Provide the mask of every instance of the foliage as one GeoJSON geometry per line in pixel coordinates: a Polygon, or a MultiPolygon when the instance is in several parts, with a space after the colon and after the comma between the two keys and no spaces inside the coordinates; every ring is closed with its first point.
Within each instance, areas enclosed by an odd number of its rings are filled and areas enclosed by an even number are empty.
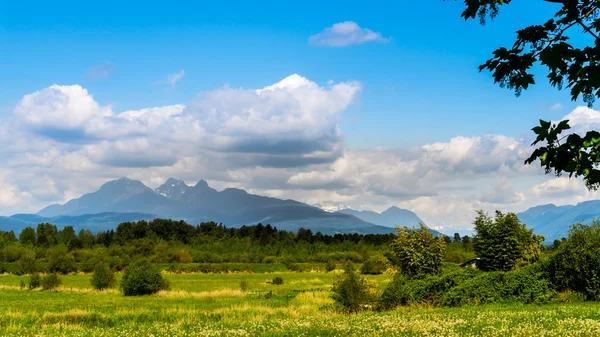
{"type": "Polygon", "coordinates": [[[422,277],[439,273],[441,269],[445,245],[444,239],[438,238],[434,238],[430,231],[422,223],[419,230],[406,227],[397,227],[397,236],[391,244],[392,252],[390,256],[392,264],[398,267],[402,273],[409,278],[422,277]]]}
{"type": "Polygon", "coordinates": [[[345,312],[354,313],[366,310],[374,300],[371,287],[364,278],[363,278],[357,273],[352,264],[348,263],[345,266],[344,272],[334,283],[332,289],[332,298],[340,309],[345,312]]]}
{"type": "Polygon", "coordinates": [[[373,256],[367,260],[361,265],[360,272],[361,274],[376,275],[381,274],[387,270],[388,266],[388,260],[381,256],[373,256]]]}
{"type": "Polygon", "coordinates": [[[36,272],[39,268],[37,267],[36,260],[36,254],[32,251],[28,250],[23,252],[21,256],[17,262],[16,267],[13,272],[18,275],[29,274],[36,272]]]}
{"type": "Polygon", "coordinates": [[[192,263],[193,261],[193,257],[187,249],[180,249],[175,252],[175,253],[173,257],[173,261],[175,262],[184,263],[192,263]]]}
{"type": "Polygon", "coordinates": [[[508,213],[505,215],[498,211],[493,219],[480,210],[477,217],[474,222],[476,233],[474,240],[474,247],[477,257],[479,257],[478,268],[487,271],[507,271],[512,269],[518,265],[527,262],[534,262],[538,260],[541,254],[541,243],[544,239],[543,236],[534,234],[533,231],[522,224],[514,213],[508,213]]]}
{"type": "Polygon", "coordinates": [[[600,220],[595,220],[592,225],[575,224],[571,228],[569,234],[568,239],[561,244],[550,258],[548,269],[552,282],[556,285],[558,290],[566,290],[568,289],[582,293],[587,300],[600,300],[600,220]]]}
{"type": "Polygon", "coordinates": [[[400,306],[424,304],[438,306],[441,304],[443,297],[450,289],[457,286],[465,281],[474,277],[481,272],[469,269],[464,270],[460,269],[458,270],[451,270],[441,275],[435,275],[429,276],[423,279],[410,280],[401,274],[397,274],[384,291],[380,298],[377,306],[378,310],[389,310],[400,306]]]}
{"type": "Polygon", "coordinates": [[[40,282],[43,290],[54,290],[59,287],[62,281],[61,280],[56,273],[51,273],[44,276],[42,276],[40,282]]]}
{"type": "Polygon", "coordinates": [[[448,245],[447,245],[444,252],[444,256],[443,260],[446,262],[451,262],[461,264],[475,258],[475,254],[470,248],[470,243],[467,247],[459,241],[455,241],[448,245]]]}
{"type": "Polygon", "coordinates": [[[284,282],[282,278],[278,276],[274,278],[273,277],[272,284],[277,285],[282,285],[284,282]]]}
{"type": "Polygon", "coordinates": [[[21,232],[19,236],[19,241],[20,241],[22,245],[35,245],[37,241],[37,238],[36,233],[34,228],[30,227],[25,227],[21,232]]]}
{"type": "MultiPolygon", "coordinates": [[[[511,48],[501,47],[493,51],[493,57],[479,67],[480,71],[487,69],[492,73],[495,83],[512,90],[518,95],[535,82],[532,70],[537,62],[547,68],[549,83],[560,90],[564,87],[569,88],[573,102],[580,97],[591,106],[600,93],[600,4],[597,0],[544,0],[560,4],[560,9],[542,25],[532,25],[517,31],[517,38],[511,48]],[[576,46],[570,42],[569,34],[574,32],[578,27],[583,34],[592,38],[590,43],[581,47],[576,46]]],[[[600,133],[591,130],[583,137],[575,134],[559,137],[562,132],[570,128],[567,119],[559,123],[554,125],[547,121],[540,121],[540,125],[533,128],[538,137],[532,145],[542,142],[548,144],[535,150],[525,163],[530,164],[539,159],[547,174],[553,171],[559,176],[564,172],[572,176],[583,176],[588,188],[593,189],[600,187],[600,172],[597,168],[600,163],[600,133]]],[[[482,25],[487,17],[493,18],[498,14],[500,6],[510,4],[512,0],[465,0],[466,8],[461,15],[467,20],[479,16],[482,25]]]]}
{"type": "Polygon", "coordinates": [[[334,260],[328,260],[325,266],[325,268],[326,272],[330,272],[336,269],[336,264],[334,260]]]}
{"type": "Polygon", "coordinates": [[[540,120],[540,125],[532,129],[537,136],[532,145],[536,145],[540,142],[547,145],[535,149],[531,156],[525,161],[528,165],[539,159],[542,167],[544,167],[546,173],[555,172],[556,176],[560,176],[565,173],[572,177],[577,177],[582,176],[586,185],[589,189],[596,190],[600,185],[600,170],[597,168],[600,163],[600,132],[596,131],[589,131],[583,137],[574,133],[560,138],[562,131],[570,129],[567,119],[556,124],[546,121],[540,120]]]}
{"type": "Polygon", "coordinates": [[[153,294],[161,290],[165,290],[169,289],[169,282],[161,274],[159,269],[147,259],[141,259],[130,264],[126,269],[120,283],[120,286],[125,296],[131,296],[148,295],[153,294]]]}
{"type": "Polygon", "coordinates": [[[546,302],[556,295],[552,283],[546,278],[544,273],[536,269],[535,265],[522,268],[508,272],[499,271],[482,273],[475,277],[467,280],[450,289],[442,298],[441,305],[446,306],[479,305],[501,301],[515,301],[523,303],[541,303],[546,302]]]}
{"type": "Polygon", "coordinates": [[[240,290],[244,292],[246,292],[248,289],[248,284],[247,280],[244,279],[240,281],[240,290]]]}
{"type": "Polygon", "coordinates": [[[110,269],[105,263],[102,262],[97,264],[96,268],[95,268],[90,281],[93,288],[97,290],[101,290],[114,287],[116,281],[114,274],[110,269]]]}
{"type": "Polygon", "coordinates": [[[34,273],[30,275],[29,280],[29,289],[31,290],[40,287],[40,274],[38,273],[34,273]]]}
{"type": "Polygon", "coordinates": [[[74,257],[69,253],[67,248],[63,245],[59,245],[48,249],[46,254],[48,262],[48,267],[50,272],[55,272],[63,274],[67,274],[73,272],[77,270],[76,263],[74,257]]]}

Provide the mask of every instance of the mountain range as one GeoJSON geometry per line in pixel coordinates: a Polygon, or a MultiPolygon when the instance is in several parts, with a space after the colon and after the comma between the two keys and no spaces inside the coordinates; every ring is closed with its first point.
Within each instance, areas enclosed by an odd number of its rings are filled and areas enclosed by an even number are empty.
{"type": "Polygon", "coordinates": [[[546,242],[551,242],[556,239],[567,236],[569,228],[572,224],[580,222],[589,224],[594,219],[600,218],[600,200],[593,200],[591,201],[582,202],[574,205],[557,206],[553,204],[542,205],[531,208],[523,212],[517,214],[519,219],[536,233],[544,235],[546,242]]]}
{"type": "Polygon", "coordinates": [[[391,233],[395,231],[395,225],[415,226],[422,221],[412,212],[393,207],[382,213],[353,211],[345,208],[337,212],[331,212],[293,200],[284,200],[251,194],[241,189],[229,188],[219,191],[210,187],[206,181],[202,180],[192,187],[180,180],[170,178],[154,191],[139,181],[123,178],[102,185],[98,191],[86,194],[61,205],[57,204],[51,205],[41,210],[35,215],[16,215],[9,218],[12,227],[18,227],[17,221],[29,223],[49,222],[59,225],[79,221],[83,224],[94,229],[105,228],[115,223],[119,219],[126,218],[131,221],[138,217],[146,220],[158,217],[184,220],[190,223],[198,223],[204,221],[217,221],[233,227],[261,223],[274,225],[281,229],[294,231],[302,227],[327,234],[346,233],[391,233]]]}
{"type": "MultiPolygon", "coordinates": [[[[396,225],[414,227],[424,222],[413,212],[393,206],[380,213],[372,211],[359,211],[351,209],[345,205],[321,204],[316,207],[293,200],[285,200],[251,194],[241,189],[229,188],[219,191],[212,188],[202,179],[192,187],[180,180],[170,178],[162,185],[154,190],[139,181],[126,178],[121,178],[102,185],[99,190],[71,200],[64,204],[54,204],[44,208],[36,214],[18,214],[8,217],[0,217],[0,230],[14,230],[18,232],[25,227],[47,222],[60,226],[72,226],[78,229],[104,230],[114,228],[121,222],[162,218],[181,220],[194,224],[206,221],[216,221],[232,227],[261,223],[273,225],[281,229],[295,231],[301,227],[308,228],[315,232],[319,231],[325,234],[348,233],[393,233],[396,225]]],[[[596,218],[600,218],[600,200],[592,200],[575,205],[557,206],[552,204],[536,206],[517,214],[520,220],[537,233],[545,236],[547,242],[566,236],[571,225],[577,222],[589,223],[596,218]]],[[[440,233],[430,229],[436,236],[440,233]]]]}

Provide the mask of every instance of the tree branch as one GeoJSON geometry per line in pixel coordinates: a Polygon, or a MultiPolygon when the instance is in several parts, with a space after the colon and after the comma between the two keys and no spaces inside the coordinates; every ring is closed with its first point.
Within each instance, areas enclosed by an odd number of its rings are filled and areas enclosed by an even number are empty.
{"type": "Polygon", "coordinates": [[[577,22],[584,28],[584,32],[585,31],[592,35],[597,41],[598,39],[599,41],[600,37],[591,30],[591,28],[590,28],[583,23],[581,19],[578,19],[577,22]]]}

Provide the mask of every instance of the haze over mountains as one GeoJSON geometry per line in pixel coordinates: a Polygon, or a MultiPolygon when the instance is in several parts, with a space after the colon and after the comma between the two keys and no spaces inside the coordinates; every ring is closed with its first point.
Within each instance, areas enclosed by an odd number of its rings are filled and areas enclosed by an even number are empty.
{"type": "MultiPolygon", "coordinates": [[[[105,219],[112,223],[120,216],[129,218],[137,216],[144,219],[159,217],[185,220],[191,223],[198,223],[204,221],[214,221],[221,222],[229,226],[237,226],[261,223],[274,225],[281,229],[296,230],[302,227],[309,228],[315,232],[320,231],[325,234],[346,233],[390,233],[395,231],[395,225],[416,226],[422,221],[412,212],[393,208],[380,214],[373,212],[358,212],[345,209],[339,212],[331,212],[293,200],[284,200],[250,194],[240,189],[230,188],[220,191],[211,188],[206,181],[200,180],[194,187],[172,177],[154,191],[139,181],[123,178],[105,184],[97,191],[69,201],[63,205],[51,205],[36,213],[38,218],[30,217],[31,222],[40,222],[43,218],[58,222],[79,217],[92,214],[104,214],[102,218],[95,217],[100,227],[106,227],[105,219]]],[[[14,220],[24,220],[23,216],[10,218],[14,220]]]]}
{"type": "MultiPolygon", "coordinates": [[[[155,190],[148,187],[140,181],[122,178],[102,185],[98,191],[86,194],[61,205],[57,204],[51,205],[34,214],[17,214],[10,217],[0,217],[0,226],[2,230],[12,230],[19,231],[27,226],[34,226],[42,222],[49,222],[61,226],[71,225],[78,229],[104,230],[113,228],[123,221],[150,220],[158,217],[182,220],[194,224],[206,221],[222,222],[228,226],[250,225],[260,223],[273,225],[281,229],[294,231],[302,227],[327,234],[346,233],[393,233],[396,225],[414,227],[425,222],[414,212],[393,206],[380,213],[372,211],[357,211],[346,206],[326,203],[312,206],[293,200],[286,200],[250,194],[240,189],[230,188],[220,191],[211,188],[206,181],[200,180],[195,186],[189,186],[183,181],[171,178],[155,190]]],[[[567,206],[556,206],[552,204],[537,206],[517,214],[520,220],[537,233],[545,236],[547,243],[567,235],[568,229],[573,223],[580,222],[589,223],[592,219],[600,217],[600,199],[567,206]]]]}

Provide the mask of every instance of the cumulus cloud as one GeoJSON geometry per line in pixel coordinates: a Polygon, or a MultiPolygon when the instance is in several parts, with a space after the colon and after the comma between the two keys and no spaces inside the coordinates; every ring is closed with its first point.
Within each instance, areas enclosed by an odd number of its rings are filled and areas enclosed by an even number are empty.
{"type": "Polygon", "coordinates": [[[572,111],[563,117],[561,120],[569,120],[569,124],[571,127],[571,129],[567,131],[577,133],[582,135],[586,132],[592,130],[600,130],[600,111],[595,110],[585,106],[581,106],[576,108],[572,111]]]}
{"type": "MultiPolygon", "coordinates": [[[[271,86],[249,89],[227,87],[200,93],[192,100],[183,104],[117,112],[110,106],[101,104],[85,89],[79,86],[52,86],[24,96],[15,107],[11,118],[0,119],[0,156],[0,214],[35,210],[52,202],[62,202],[95,190],[104,182],[123,176],[141,180],[154,188],[172,175],[191,183],[204,178],[217,188],[238,187],[253,193],[282,198],[291,198],[312,204],[326,202],[343,203],[357,209],[383,210],[393,205],[413,210],[428,224],[437,228],[470,229],[476,209],[520,211],[540,203],[572,203],[597,197],[578,180],[545,176],[538,166],[524,166],[523,161],[531,152],[530,141],[502,135],[458,136],[443,141],[406,148],[383,148],[355,149],[346,147],[339,125],[340,115],[356,100],[362,89],[361,83],[351,81],[319,85],[295,73],[271,86]]],[[[600,112],[580,106],[565,116],[576,129],[600,128],[600,112]]]]}
{"type": "Polygon", "coordinates": [[[369,42],[387,43],[392,40],[389,38],[383,37],[381,33],[375,32],[369,29],[360,27],[357,23],[350,21],[345,22],[337,23],[310,37],[309,40],[309,45],[318,46],[341,47],[357,44],[363,44],[369,42]]]}

